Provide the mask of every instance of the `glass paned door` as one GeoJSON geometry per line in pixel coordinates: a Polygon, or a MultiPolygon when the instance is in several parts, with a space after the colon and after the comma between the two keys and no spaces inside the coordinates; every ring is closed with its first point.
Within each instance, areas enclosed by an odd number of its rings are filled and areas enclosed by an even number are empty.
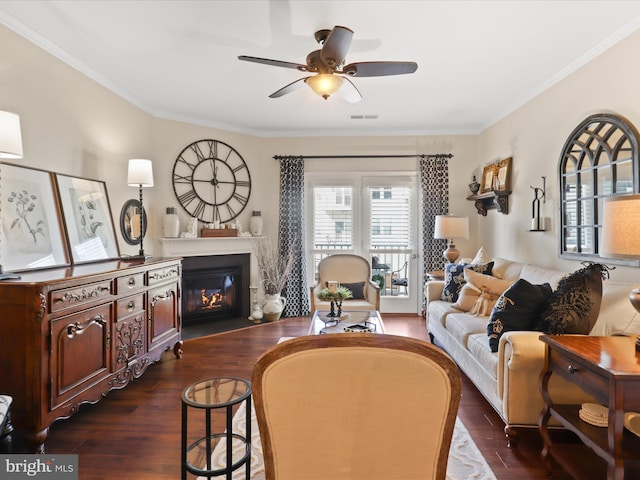
{"type": "Polygon", "coordinates": [[[417,311],[417,274],[418,262],[414,250],[416,243],[416,179],[409,177],[364,177],[363,182],[363,208],[368,225],[363,235],[364,249],[371,260],[373,281],[379,284],[381,291],[381,308],[382,312],[412,313],[417,311]]]}
{"type": "MultiPolygon", "coordinates": [[[[315,274],[319,261],[326,256],[337,253],[351,253],[363,256],[369,260],[372,268],[372,278],[381,288],[381,312],[416,313],[421,305],[417,295],[421,289],[418,283],[418,261],[414,251],[417,232],[416,190],[417,178],[409,176],[390,176],[368,177],[354,174],[350,177],[344,175],[339,179],[327,177],[312,179],[307,189],[309,229],[309,271],[315,274]]],[[[315,283],[315,277],[310,282],[315,283]]]]}

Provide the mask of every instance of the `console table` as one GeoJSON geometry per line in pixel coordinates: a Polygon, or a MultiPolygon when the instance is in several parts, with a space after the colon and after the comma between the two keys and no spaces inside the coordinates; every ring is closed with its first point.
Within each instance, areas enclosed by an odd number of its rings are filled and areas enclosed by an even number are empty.
{"type": "Polygon", "coordinates": [[[539,419],[539,429],[544,443],[542,459],[551,474],[551,459],[555,460],[569,473],[578,479],[601,478],[620,480],[624,478],[637,478],[640,471],[640,438],[623,428],[625,412],[640,410],[640,355],[635,353],[635,337],[602,337],[575,335],[553,336],[542,335],[541,339],[546,345],[546,362],[540,380],[540,387],[545,404],[539,419]],[[602,404],[609,407],[608,427],[592,426],[579,418],[580,405],[566,405],[554,403],[548,391],[549,380],[553,373],[568,381],[576,384],[602,404]],[[548,422],[551,417],[557,419],[564,427],[577,435],[584,445],[554,443],[549,435],[548,422]],[[594,458],[600,461],[591,462],[594,458]]]}
{"type": "Polygon", "coordinates": [[[76,412],[82,403],[97,403],[109,390],[123,388],[134,378],[140,377],[150,364],[159,360],[163,352],[172,348],[177,359],[182,357],[180,301],[181,259],[149,258],[145,259],[117,260],[22,273],[22,279],[0,282],[0,384],[3,393],[13,396],[12,417],[15,428],[25,430],[29,450],[43,453],[49,426],[57,419],[68,418],[76,412]]]}

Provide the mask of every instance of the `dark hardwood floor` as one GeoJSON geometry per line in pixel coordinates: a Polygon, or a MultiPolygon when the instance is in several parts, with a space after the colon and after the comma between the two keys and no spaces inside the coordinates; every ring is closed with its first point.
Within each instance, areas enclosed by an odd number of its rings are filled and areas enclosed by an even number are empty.
{"type": "MultiPolygon", "coordinates": [[[[249,379],[254,364],[258,357],[282,336],[296,336],[307,333],[309,318],[289,318],[274,323],[258,325],[230,332],[185,341],[183,358],[177,361],[169,351],[158,364],[150,366],[143,376],[129,384],[125,389],[111,392],[97,405],[84,405],[73,418],[56,422],[51,428],[45,448],[48,454],[74,453],[79,455],[79,479],[84,480],[102,479],[173,480],[180,478],[181,396],[184,387],[196,381],[215,376],[236,376],[249,379]]],[[[546,479],[547,475],[539,460],[541,443],[535,430],[524,432],[518,450],[511,450],[507,447],[501,419],[465,377],[459,415],[498,479],[546,479]]],[[[427,339],[423,318],[416,316],[383,315],[388,333],[427,339]]],[[[202,420],[196,415],[190,415],[189,432],[197,432],[202,420]]],[[[222,415],[214,415],[217,428],[224,429],[222,415]]],[[[554,472],[554,479],[564,478],[554,472]]]]}

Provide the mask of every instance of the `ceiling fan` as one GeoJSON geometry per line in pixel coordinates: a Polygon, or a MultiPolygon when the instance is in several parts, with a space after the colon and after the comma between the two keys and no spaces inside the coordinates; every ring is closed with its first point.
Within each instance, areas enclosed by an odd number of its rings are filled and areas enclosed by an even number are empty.
{"type": "Polygon", "coordinates": [[[296,90],[306,83],[316,93],[326,99],[338,91],[347,101],[354,103],[361,100],[362,96],[354,84],[348,77],[367,77],[396,75],[414,73],[417,69],[417,64],[413,62],[387,61],[358,62],[344,65],[346,54],[350,46],[354,32],[350,29],[342,26],[336,26],[332,29],[319,30],[315,34],[315,39],[323,47],[308,54],[305,65],[296,63],[242,55],[237,58],[241,60],[281,67],[296,69],[303,72],[317,73],[315,75],[301,78],[291,83],[271,94],[269,98],[277,98],[296,90]]]}

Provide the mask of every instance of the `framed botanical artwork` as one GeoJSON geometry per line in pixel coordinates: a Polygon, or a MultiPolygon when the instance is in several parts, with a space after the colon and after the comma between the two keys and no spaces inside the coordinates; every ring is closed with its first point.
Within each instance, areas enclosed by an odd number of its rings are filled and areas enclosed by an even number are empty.
{"type": "Polygon", "coordinates": [[[496,168],[495,191],[511,191],[511,167],[512,157],[503,160],[496,163],[496,168]]]}
{"type": "Polygon", "coordinates": [[[52,174],[47,171],[0,162],[0,197],[2,240],[0,244],[0,264],[8,271],[23,271],[69,265],[70,261],[64,234],[59,206],[55,192],[52,174]]]}
{"type": "Polygon", "coordinates": [[[493,191],[494,183],[494,178],[496,169],[496,165],[492,163],[493,164],[486,165],[483,170],[481,186],[480,193],[485,193],[493,191]]]}
{"type": "Polygon", "coordinates": [[[105,182],[77,177],[56,173],[55,177],[68,239],[71,256],[73,263],[81,263],[116,258],[120,255],[111,213],[110,205],[105,182]]]}

